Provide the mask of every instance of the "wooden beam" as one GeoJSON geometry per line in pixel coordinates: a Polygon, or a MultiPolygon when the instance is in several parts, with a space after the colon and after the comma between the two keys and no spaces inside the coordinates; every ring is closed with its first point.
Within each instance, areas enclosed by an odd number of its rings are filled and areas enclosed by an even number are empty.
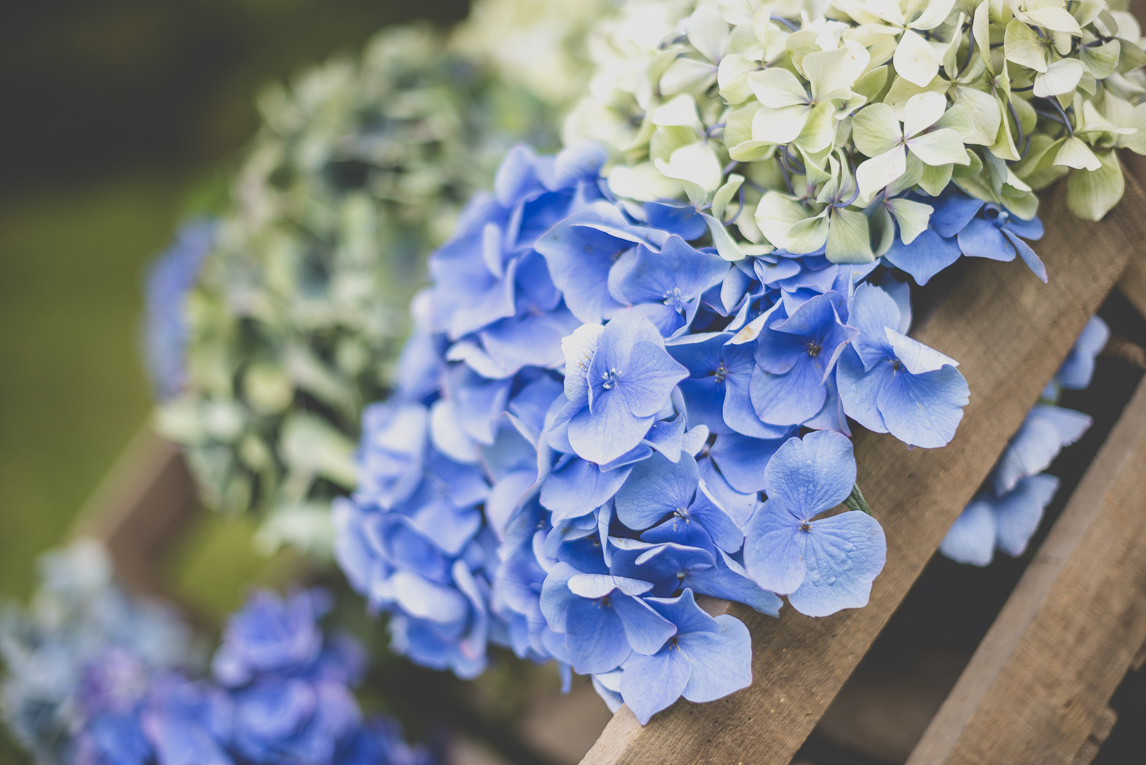
{"type": "Polygon", "coordinates": [[[113,559],[119,581],[136,591],[157,595],[167,595],[160,570],[165,554],[199,507],[197,487],[178,448],[154,434],[149,425],[143,425],[81,511],[73,530],[73,536],[91,536],[103,542],[113,559]]]}
{"type": "Polygon", "coordinates": [[[1070,765],[1096,729],[1095,724],[1146,638],[1146,457],[1146,379],[1140,385],[1017,586],[908,761],[908,765],[950,765],[989,762],[1031,762],[1070,765]]]}
{"type": "Polygon", "coordinates": [[[1146,203],[1137,184],[1128,178],[1125,200],[1099,225],[1080,221],[1067,211],[1062,184],[1041,211],[1047,234],[1037,246],[1051,277],[1044,286],[1019,263],[974,262],[959,285],[915,337],[960,361],[972,394],[957,436],[946,448],[909,450],[891,437],[857,433],[856,448],[860,483],[888,539],[887,567],[876,582],[868,607],[814,620],[785,607],[779,620],[762,616],[738,604],[718,603],[718,608],[744,619],[753,637],[753,686],[724,699],[701,706],[681,701],[642,727],[625,707],[617,712],[582,765],[647,765],[707,763],[787,764],[905,595],[1050,378],[1087,322],[1118,279],[1131,257],[1146,257],[1146,203]]]}

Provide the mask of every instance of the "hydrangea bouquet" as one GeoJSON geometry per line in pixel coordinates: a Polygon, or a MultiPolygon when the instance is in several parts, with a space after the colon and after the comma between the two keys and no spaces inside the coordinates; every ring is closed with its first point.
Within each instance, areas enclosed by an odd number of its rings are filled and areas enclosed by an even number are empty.
{"type": "Polygon", "coordinates": [[[288,762],[312,765],[432,765],[437,760],[428,750],[407,746],[395,721],[380,717],[364,718],[351,692],[365,669],[365,652],[351,637],[324,633],[318,622],[330,606],[329,596],[322,590],[301,591],[285,598],[270,592],[255,592],[245,607],[230,618],[207,678],[188,629],[171,608],[130,596],[115,585],[106,553],[96,542],[82,541],[44,558],[44,581],[30,611],[10,608],[3,618],[0,646],[9,673],[2,686],[5,719],[10,731],[46,765],[256,765],[288,762]]]}
{"type": "MultiPolygon", "coordinates": [[[[364,412],[357,492],[335,503],[336,556],[354,588],[389,617],[392,648],[418,662],[472,678],[485,668],[490,643],[586,675],[613,709],[625,703],[643,724],[678,698],[711,701],[752,683],[749,632],[734,616],[705,613],[704,597],[724,598],[776,616],[783,604],[813,618],[864,605],[886,558],[886,542],[857,485],[850,423],[919,448],[940,448],[953,439],[970,392],[955,360],[910,338],[910,281],[924,284],[962,255],[1025,263],[1044,282],[1049,275],[1028,241],[1042,237],[1035,192],[1065,175],[1071,210],[1098,219],[1120,198],[1123,183],[1114,148],[1141,149],[1142,50],[1135,22],[1101,3],[836,2],[820,9],[742,1],[651,3],[634,0],[596,28],[590,44],[597,67],[586,96],[565,123],[566,150],[550,158],[518,146],[502,162],[491,193],[474,196],[460,217],[453,239],[430,257],[433,285],[413,300],[414,332],[401,355],[395,395],[364,412]]],[[[1031,508],[1016,531],[999,511],[968,553],[956,528],[945,547],[952,556],[982,563],[982,546],[1020,553],[1050,495],[1038,473],[1086,424],[1063,410],[1037,408],[994,474],[994,499],[1031,508]]],[[[1102,344],[1083,338],[1082,366],[1102,344]]],[[[985,493],[959,522],[979,516],[985,493]]]]}

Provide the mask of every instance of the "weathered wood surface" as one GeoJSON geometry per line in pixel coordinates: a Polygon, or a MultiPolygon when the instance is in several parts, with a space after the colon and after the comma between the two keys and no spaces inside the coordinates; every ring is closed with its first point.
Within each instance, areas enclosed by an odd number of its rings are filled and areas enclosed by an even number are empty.
{"type": "Polygon", "coordinates": [[[681,701],[642,727],[625,707],[616,714],[582,765],[643,765],[715,763],[787,765],[913,583],[955,519],[975,491],[1084,326],[1132,258],[1146,258],[1146,203],[1137,184],[1128,179],[1126,197],[1100,225],[1078,221],[1066,210],[1062,185],[1041,211],[1047,233],[1038,246],[1050,274],[1050,284],[1042,285],[1019,263],[975,262],[954,292],[914,336],[961,362],[972,396],[955,440],[942,450],[907,449],[889,436],[860,435],[855,439],[860,482],[888,537],[888,564],[874,587],[869,607],[812,620],[787,607],[776,621],[737,604],[718,605],[744,620],[753,635],[753,686],[720,701],[700,706],[681,701]]]}
{"type": "Polygon", "coordinates": [[[1070,765],[1086,743],[1114,691],[1126,673],[1146,637],[1146,469],[1146,379],[1140,385],[1020,581],[908,761],[908,765],[951,765],[989,762],[1031,762],[1070,765]]]}
{"type": "Polygon", "coordinates": [[[133,590],[154,594],[165,594],[160,570],[164,556],[199,506],[197,487],[178,448],[155,435],[146,424],[136,435],[79,514],[72,534],[91,536],[103,542],[113,559],[118,579],[133,590]]]}

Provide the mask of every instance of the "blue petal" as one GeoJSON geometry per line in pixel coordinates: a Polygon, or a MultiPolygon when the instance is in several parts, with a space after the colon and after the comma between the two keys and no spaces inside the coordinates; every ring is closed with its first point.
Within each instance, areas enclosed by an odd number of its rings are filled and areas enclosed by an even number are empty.
{"type": "Polygon", "coordinates": [[[630,472],[631,468],[622,468],[604,472],[598,465],[579,459],[574,459],[547,477],[541,488],[540,503],[552,512],[554,523],[588,514],[614,496],[624,483],[630,472]]]}
{"type": "Polygon", "coordinates": [[[554,630],[562,633],[566,631],[566,610],[570,603],[579,598],[568,587],[569,581],[581,572],[566,562],[558,562],[544,579],[540,595],[539,606],[549,625],[554,630]]]}
{"type": "Polygon", "coordinates": [[[565,642],[569,650],[570,661],[575,671],[581,674],[589,674],[607,672],[621,665],[632,653],[620,615],[611,605],[598,601],[578,598],[568,604],[566,611],[566,635],[565,642]]]}
{"type": "Polygon", "coordinates": [[[851,300],[848,324],[860,331],[852,341],[851,346],[861,358],[866,369],[870,369],[880,362],[895,357],[886,332],[886,328],[898,328],[901,321],[901,313],[894,299],[882,289],[869,284],[860,284],[851,300]]]}
{"type": "Polygon", "coordinates": [[[597,323],[616,314],[624,306],[609,295],[607,286],[610,269],[619,255],[633,247],[632,242],[582,224],[609,221],[622,228],[628,224],[615,208],[607,204],[596,204],[589,210],[568,216],[538,239],[533,248],[546,258],[554,284],[563,292],[568,307],[579,320],[586,323],[597,323]]]}
{"type": "Polygon", "coordinates": [[[1014,246],[1020,256],[1028,266],[1043,283],[1047,283],[1047,272],[1045,266],[1037,255],[1034,250],[1015,234],[1008,230],[1004,229],[1004,233],[1014,246]]]}
{"type": "Polygon", "coordinates": [[[723,614],[715,618],[720,629],[719,633],[694,632],[681,636],[678,642],[681,651],[691,661],[692,669],[688,682],[683,691],[683,697],[694,702],[707,702],[716,700],[751,685],[752,679],[751,661],[752,657],[750,633],[744,624],[731,615],[723,614]]]}
{"type": "Polygon", "coordinates": [[[837,390],[845,413],[868,430],[885,434],[888,430],[878,406],[878,394],[887,384],[894,373],[891,364],[886,361],[877,364],[868,372],[853,346],[844,350],[837,366],[837,390]]]}
{"type": "Polygon", "coordinates": [[[1080,390],[1089,386],[1095,369],[1095,358],[1105,346],[1110,336],[1110,328],[1099,316],[1093,316],[1086,326],[1072,349],[1070,354],[1056,373],[1055,380],[1063,389],[1080,390]]]}
{"type": "Polygon", "coordinates": [[[681,584],[692,589],[698,594],[707,595],[743,603],[758,611],[774,617],[778,617],[782,602],[774,593],[763,589],[750,578],[745,570],[734,560],[722,551],[717,550],[716,565],[710,568],[698,568],[686,572],[681,584]]]}
{"type": "Polygon", "coordinates": [[[782,594],[790,593],[797,589],[805,579],[806,571],[801,536],[806,535],[801,529],[801,519],[794,516],[783,499],[775,497],[760,505],[745,529],[746,537],[744,549],[745,567],[749,576],[763,589],[782,594]]]}
{"type": "Polygon", "coordinates": [[[752,375],[750,393],[754,409],[760,419],[769,424],[786,427],[800,424],[816,415],[823,407],[827,394],[826,388],[822,380],[822,370],[808,360],[795,366],[790,373],[779,375],[770,373],[759,367],[752,375]]]}
{"type": "Polygon", "coordinates": [[[717,501],[729,514],[739,526],[743,526],[751,515],[755,507],[757,498],[755,493],[741,493],[732,488],[720,472],[717,465],[708,457],[697,460],[701,478],[705,483],[707,489],[717,501]]]}
{"type": "Polygon", "coordinates": [[[988,501],[976,500],[967,505],[950,529],[939,547],[940,552],[945,556],[959,563],[986,566],[993,560],[997,531],[995,515],[988,501]]]}
{"type": "Polygon", "coordinates": [[[768,463],[779,448],[794,432],[790,429],[785,429],[778,437],[766,440],[735,434],[719,435],[710,450],[710,456],[732,488],[739,492],[750,494],[765,489],[764,473],[768,463]]]}
{"type": "Polygon", "coordinates": [[[902,369],[892,374],[878,396],[877,403],[889,432],[904,443],[925,448],[938,448],[950,442],[963,415],[962,407],[968,403],[969,389],[963,376],[954,367],[946,366],[938,370],[918,375],[914,375],[902,369]]]}
{"type": "Polygon", "coordinates": [[[849,511],[838,515],[812,522],[810,532],[800,532],[804,547],[804,552],[807,575],[798,589],[789,595],[789,602],[795,609],[808,616],[826,616],[846,608],[858,608],[867,605],[872,583],[884,566],[886,558],[886,540],[880,524],[872,517],[859,511],[849,511]]]}
{"type": "Polygon", "coordinates": [[[958,243],[963,253],[970,257],[981,257],[999,261],[1009,262],[1015,258],[1015,249],[1010,243],[999,226],[982,218],[976,218],[968,223],[966,227],[958,234],[958,243]]]}
{"type": "Polygon", "coordinates": [[[704,218],[697,212],[696,208],[691,205],[650,202],[643,205],[648,225],[678,235],[688,242],[704,236],[708,231],[704,218]]]}
{"type": "Polygon", "coordinates": [[[1029,220],[1025,220],[1011,213],[1010,213],[1004,228],[1025,239],[1036,240],[1041,239],[1044,233],[1043,225],[1038,217],[1034,217],[1029,220]]]}
{"type": "Polygon", "coordinates": [[[982,207],[984,202],[966,195],[960,192],[952,190],[941,195],[932,205],[934,210],[929,220],[929,226],[935,230],[940,236],[947,238],[956,236],[974,217],[982,207]]]}
{"type": "Polygon", "coordinates": [[[771,459],[765,471],[765,490],[769,498],[783,497],[788,511],[796,518],[807,520],[842,503],[850,494],[855,483],[856,469],[852,445],[849,439],[830,431],[820,431],[807,434],[802,439],[792,438],[785,442],[771,459]]]}
{"type": "Polygon", "coordinates": [[[1046,507],[1054,497],[1059,485],[1059,479],[1047,474],[1040,474],[1023,479],[1012,491],[995,503],[995,509],[998,532],[997,547],[1012,557],[1018,557],[1025,551],[1027,544],[1037,529],[1046,507]]]}
{"type": "Polygon", "coordinates": [[[621,696],[642,725],[647,724],[652,715],[666,708],[678,699],[688,683],[692,667],[677,646],[670,646],[653,656],[632,655],[625,663],[620,685],[621,696]]]}
{"type": "Polygon", "coordinates": [[[538,158],[529,146],[518,144],[509,151],[499,167],[495,179],[494,187],[497,200],[504,207],[510,207],[523,196],[538,187],[539,183],[535,169],[538,158]]]}
{"type": "Polygon", "coordinates": [[[735,553],[742,547],[744,535],[740,527],[719,504],[713,496],[702,483],[691,507],[687,510],[687,517],[704,528],[715,544],[721,549],[730,553],[735,553]]]}
{"type": "Polygon", "coordinates": [[[677,631],[677,626],[653,609],[642,599],[615,593],[608,599],[624,625],[626,637],[633,651],[639,654],[651,655],[657,652],[677,631]]]}
{"type": "Polygon", "coordinates": [[[934,276],[954,263],[962,255],[958,242],[954,237],[944,238],[931,229],[927,229],[909,244],[903,244],[898,235],[890,249],[884,255],[885,259],[901,270],[911,275],[920,286],[924,285],[934,276]]]}
{"type": "Polygon", "coordinates": [[[681,635],[694,632],[719,633],[720,629],[715,619],[696,604],[694,595],[691,591],[686,589],[678,596],[674,598],[650,598],[647,602],[650,607],[677,626],[677,633],[681,635]]]}
{"type": "Polygon", "coordinates": [[[686,454],[675,464],[658,454],[634,466],[629,479],[616,495],[616,515],[630,529],[639,531],[650,527],[675,510],[688,508],[692,502],[699,478],[699,473],[695,460],[686,454]]]}

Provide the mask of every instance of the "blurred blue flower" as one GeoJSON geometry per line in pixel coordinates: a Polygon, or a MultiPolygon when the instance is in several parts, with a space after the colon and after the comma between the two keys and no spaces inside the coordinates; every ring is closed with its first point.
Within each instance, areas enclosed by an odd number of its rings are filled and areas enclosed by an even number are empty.
{"type": "MultiPolygon", "coordinates": [[[[1051,385],[1070,390],[1082,390],[1090,385],[1095,369],[1095,359],[1105,346],[1110,337],[1110,328],[1097,314],[1090,319],[1067,357],[1056,373],[1051,385]]],[[[1053,400],[1057,392],[1052,392],[1050,396],[1043,396],[1053,400]]]]}
{"type": "Polygon", "coordinates": [[[1021,556],[1036,530],[1046,508],[1054,496],[1059,485],[1058,479],[1048,474],[1038,474],[1022,478],[1007,493],[997,497],[991,492],[981,493],[967,506],[948,532],[939,548],[942,554],[956,562],[985,566],[992,562],[996,548],[1013,557],[1021,556]]]}
{"type": "Polygon", "coordinates": [[[143,338],[144,353],[156,400],[165,401],[177,395],[183,389],[185,378],[185,358],[187,342],[186,297],[197,281],[203,262],[214,246],[218,221],[206,219],[189,221],[180,228],[173,243],[150,267],[146,276],[145,315],[143,338]]]}

